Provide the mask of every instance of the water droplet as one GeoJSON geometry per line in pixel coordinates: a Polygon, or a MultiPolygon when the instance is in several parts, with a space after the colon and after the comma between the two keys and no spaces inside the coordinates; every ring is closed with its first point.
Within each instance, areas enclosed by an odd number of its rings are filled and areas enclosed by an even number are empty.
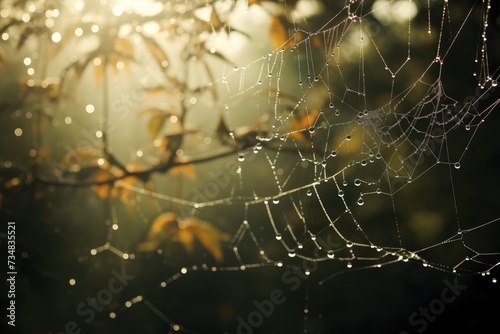
{"type": "Polygon", "coordinates": [[[376,155],[376,159],[381,159],[381,157],[382,157],[380,153],[377,153],[376,155]]]}
{"type": "Polygon", "coordinates": [[[497,279],[496,278],[492,278],[492,283],[497,283],[497,279]]]}
{"type": "Polygon", "coordinates": [[[346,180],[344,180],[343,183],[342,183],[345,188],[348,184],[346,180]]]}
{"type": "Polygon", "coordinates": [[[353,246],[353,243],[351,242],[347,242],[346,245],[349,249],[350,248],[353,246]]]}
{"type": "Polygon", "coordinates": [[[331,154],[332,157],[336,157],[337,156],[337,152],[336,151],[332,151],[331,154]]]}
{"type": "Polygon", "coordinates": [[[297,246],[300,250],[301,249],[303,248],[303,245],[300,243],[298,243],[297,246]]]}
{"type": "Polygon", "coordinates": [[[377,194],[381,194],[381,189],[379,188],[377,188],[376,191],[377,194]]]}
{"type": "Polygon", "coordinates": [[[352,263],[350,262],[347,263],[347,268],[352,268],[352,263]]]}
{"type": "Polygon", "coordinates": [[[354,184],[356,186],[360,186],[361,184],[361,180],[359,179],[355,179],[354,184]]]}
{"type": "Polygon", "coordinates": [[[351,140],[352,136],[351,138],[351,135],[348,135],[344,138],[348,141],[351,140]]]}
{"type": "Polygon", "coordinates": [[[329,104],[329,108],[332,109],[334,108],[334,106],[333,102],[330,102],[329,104]]]}
{"type": "Polygon", "coordinates": [[[362,160],[361,163],[362,166],[366,166],[367,165],[367,161],[366,160],[362,160]]]}
{"type": "Polygon", "coordinates": [[[238,161],[243,162],[245,159],[244,155],[240,155],[238,158],[238,161]]]}
{"type": "Polygon", "coordinates": [[[454,165],[455,169],[460,169],[461,165],[459,162],[456,162],[454,165]]]}
{"type": "Polygon", "coordinates": [[[294,251],[290,251],[288,254],[289,257],[293,257],[292,258],[296,256],[296,253],[294,251]]]}
{"type": "Polygon", "coordinates": [[[310,127],[308,130],[308,132],[312,134],[313,133],[315,132],[315,127],[310,127]]]}
{"type": "Polygon", "coordinates": [[[471,127],[469,126],[471,125],[466,125],[465,128],[465,130],[469,131],[471,127]]]}
{"type": "Polygon", "coordinates": [[[311,234],[311,240],[314,241],[317,239],[316,235],[311,234]]]}
{"type": "Polygon", "coordinates": [[[341,189],[338,193],[338,194],[339,197],[343,197],[344,195],[344,193],[341,189]]]}
{"type": "Polygon", "coordinates": [[[360,206],[364,205],[364,201],[362,197],[360,197],[357,202],[358,205],[360,206]]]}
{"type": "Polygon", "coordinates": [[[497,87],[498,85],[498,84],[497,80],[493,80],[492,79],[491,84],[493,87],[497,87]]]}
{"type": "Polygon", "coordinates": [[[312,191],[310,189],[308,190],[307,190],[306,194],[307,196],[311,196],[312,195],[312,191]]]}
{"type": "Polygon", "coordinates": [[[275,240],[279,240],[277,241],[282,240],[282,235],[280,234],[276,234],[275,238],[277,239],[275,240]]]}
{"type": "Polygon", "coordinates": [[[273,202],[273,204],[278,204],[279,203],[279,199],[274,199],[273,202]]]}
{"type": "MultiPolygon", "coordinates": [[[[305,275],[310,275],[310,270],[308,269],[305,270],[305,275]]],[[[307,312],[306,311],[306,313],[307,313],[307,312]]]]}
{"type": "Polygon", "coordinates": [[[333,250],[329,250],[327,253],[328,258],[332,259],[336,256],[335,255],[333,250]]]}

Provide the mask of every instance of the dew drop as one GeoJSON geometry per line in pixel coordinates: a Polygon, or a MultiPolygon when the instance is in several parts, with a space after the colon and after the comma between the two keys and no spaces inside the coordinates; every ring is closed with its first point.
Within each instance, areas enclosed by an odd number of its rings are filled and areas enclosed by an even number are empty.
{"type": "Polygon", "coordinates": [[[353,246],[353,243],[351,242],[347,242],[346,245],[349,249],[350,248],[353,246]]]}
{"type": "Polygon", "coordinates": [[[276,234],[275,238],[277,239],[275,240],[279,240],[277,241],[282,240],[282,235],[280,234],[276,234]]]}
{"type": "Polygon", "coordinates": [[[273,202],[273,204],[278,204],[279,203],[279,199],[274,199],[273,202]]]}
{"type": "Polygon", "coordinates": [[[332,151],[331,154],[332,157],[336,157],[337,156],[337,152],[336,151],[332,151]]]}
{"type": "Polygon", "coordinates": [[[377,194],[381,194],[381,189],[379,188],[377,188],[376,191],[377,194]]]}
{"type": "Polygon", "coordinates": [[[360,186],[361,184],[361,180],[359,179],[355,179],[354,184],[356,186],[360,186]]]}
{"type": "Polygon", "coordinates": [[[327,253],[328,258],[332,259],[336,256],[335,255],[333,250],[329,250],[327,253]]]}
{"type": "Polygon", "coordinates": [[[303,248],[303,245],[300,243],[298,243],[297,246],[300,250],[301,249],[303,248]]]}
{"type": "Polygon", "coordinates": [[[345,188],[348,184],[346,180],[344,180],[343,183],[342,183],[345,188]]]}
{"type": "Polygon", "coordinates": [[[492,278],[492,283],[497,283],[497,279],[496,278],[492,278]]]}
{"type": "Polygon", "coordinates": [[[311,235],[311,240],[314,241],[317,239],[316,235],[311,234],[313,235],[311,235]]]}
{"type": "Polygon", "coordinates": [[[344,138],[348,141],[351,140],[352,137],[349,135],[348,135],[344,138]]]}
{"type": "Polygon", "coordinates": [[[293,257],[292,258],[296,256],[296,253],[294,251],[290,251],[288,254],[289,257],[293,257]]]}
{"type": "Polygon", "coordinates": [[[343,197],[344,195],[344,193],[341,189],[338,193],[338,194],[339,197],[343,197]]]}
{"type": "Polygon", "coordinates": [[[497,80],[493,80],[492,79],[491,84],[493,87],[497,87],[498,85],[498,84],[497,80]]]}
{"type": "Polygon", "coordinates": [[[332,109],[334,108],[334,106],[333,102],[330,102],[329,104],[329,108],[332,109]]]}
{"type": "Polygon", "coordinates": [[[309,188],[309,190],[307,190],[306,195],[308,196],[312,196],[312,192],[309,188]]]}
{"type": "Polygon", "coordinates": [[[312,134],[313,133],[315,132],[315,127],[310,127],[308,130],[308,132],[312,134]]]}
{"type": "Polygon", "coordinates": [[[352,268],[352,263],[350,262],[347,263],[347,268],[352,268]]]}
{"type": "Polygon", "coordinates": [[[469,126],[471,125],[466,125],[465,128],[465,130],[469,131],[471,127],[469,126]]]}
{"type": "Polygon", "coordinates": [[[460,169],[461,165],[459,162],[457,162],[454,164],[454,168],[456,169],[460,169]]]}
{"type": "Polygon", "coordinates": [[[364,205],[364,201],[363,198],[360,197],[357,202],[358,205],[360,206],[364,205]]]}
{"type": "Polygon", "coordinates": [[[240,155],[238,158],[238,161],[243,162],[245,159],[244,155],[240,155]]]}

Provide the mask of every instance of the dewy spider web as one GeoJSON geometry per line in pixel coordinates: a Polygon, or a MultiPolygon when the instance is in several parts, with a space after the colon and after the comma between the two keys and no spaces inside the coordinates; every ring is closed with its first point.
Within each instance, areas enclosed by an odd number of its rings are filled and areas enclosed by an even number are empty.
{"type": "MultiPolygon", "coordinates": [[[[105,69],[94,73],[102,79],[104,102],[97,102],[68,75],[72,68],[50,62],[45,71],[63,71],[61,88],[81,94],[78,101],[68,101],[66,107],[85,108],[87,115],[102,109],[103,117],[90,123],[80,114],[61,108],[49,117],[57,135],[52,137],[44,133],[32,141],[62,150],[59,156],[33,173],[54,211],[67,205],[77,225],[82,223],[78,206],[64,195],[70,190],[83,195],[81,180],[98,194],[99,199],[84,200],[87,206],[104,208],[91,214],[92,232],[75,246],[81,273],[72,274],[71,289],[105,280],[103,267],[119,265],[133,273],[134,281],[116,298],[104,307],[106,315],[97,321],[108,330],[131,327],[131,318],[161,320],[147,328],[150,332],[213,332],[215,327],[195,318],[204,310],[182,304],[176,285],[183,281],[201,284],[196,275],[219,278],[253,270],[272,280],[269,272],[282,271],[280,284],[308,282],[299,307],[304,319],[300,326],[320,332],[328,309],[308,310],[321,295],[312,293],[346,276],[412,264],[460,277],[490,274],[500,262],[497,238],[500,218],[491,201],[493,215],[474,215],[462,196],[467,185],[458,180],[472,162],[469,150],[498,107],[499,54],[489,39],[498,42],[497,10],[491,2],[458,4],[453,1],[349,1],[333,4],[329,1],[219,1],[148,2],[159,6],[158,23],[164,13],[191,16],[210,25],[209,33],[195,37],[203,42],[190,44],[189,27],[170,19],[162,31],[171,44],[154,41],[145,23],[137,22],[117,32],[116,52],[107,58],[97,53],[91,59],[95,69],[111,63],[119,70],[125,68],[138,78],[114,87],[105,69]],[[127,64],[128,44],[122,41],[135,31],[150,49],[142,55],[154,64],[127,64]],[[56,123],[75,124],[93,135],[92,150],[69,152],[82,136],[58,142],[62,136],[72,137],[56,123]],[[114,128],[132,127],[143,115],[152,116],[146,126],[155,143],[114,128]],[[83,170],[94,171],[93,160],[110,170],[94,179],[77,174],[83,170]],[[157,50],[172,47],[171,57],[178,52],[180,60],[162,58],[157,50]],[[165,162],[177,165],[155,169],[152,178],[145,178],[147,169],[165,162]],[[124,92],[133,97],[123,114],[119,102],[124,92]],[[168,64],[180,67],[164,77],[157,71],[168,64]],[[175,148],[176,161],[167,156],[179,137],[185,146],[175,148]],[[119,166],[119,160],[135,163],[136,168],[119,166]],[[143,109],[138,119],[129,112],[131,108],[143,109]],[[154,219],[162,216],[163,228],[155,227],[154,219]],[[182,305],[189,316],[180,314],[175,305],[182,305]],[[195,54],[202,44],[208,54],[195,54]],[[174,63],[185,59],[187,66],[174,63]],[[195,53],[187,58],[182,52],[195,53]],[[165,145],[166,152],[156,152],[165,145]]],[[[221,311],[217,330],[233,331],[252,310],[237,306],[238,311],[221,311]]],[[[113,8],[103,1],[101,7],[111,7],[116,17],[141,9],[119,0],[113,8]]],[[[58,233],[65,228],[66,210],[47,222],[58,233]]],[[[69,8],[81,9],[83,1],[60,3],[60,17],[69,8]]],[[[64,280],[68,273],[50,268],[48,274],[64,280]]],[[[79,61],[74,71],[86,81],[84,66],[79,61]]],[[[240,300],[254,300],[239,286],[240,300]]],[[[95,34],[100,29],[83,20],[95,34]]],[[[216,307],[230,307],[227,300],[216,307]]],[[[47,327],[53,331],[65,323],[47,327]]],[[[4,158],[6,169],[13,164],[4,158]]],[[[11,15],[4,7],[2,17],[11,15]]],[[[55,43],[61,36],[52,34],[55,43]]],[[[61,26],[68,25],[61,17],[61,26]]]]}

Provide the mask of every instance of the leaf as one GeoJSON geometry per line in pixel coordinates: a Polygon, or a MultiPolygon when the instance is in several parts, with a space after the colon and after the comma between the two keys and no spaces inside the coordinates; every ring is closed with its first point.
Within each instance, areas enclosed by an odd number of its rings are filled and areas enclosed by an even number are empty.
{"type": "Polygon", "coordinates": [[[133,56],[134,52],[134,47],[131,41],[125,38],[117,37],[114,40],[114,49],[117,53],[131,57],[133,56]]]}
{"type": "Polygon", "coordinates": [[[158,115],[152,116],[148,123],[148,132],[152,140],[154,140],[159,136],[160,132],[169,116],[168,114],[162,114],[158,115]]]}
{"type": "Polygon", "coordinates": [[[201,243],[206,250],[214,257],[216,261],[220,263],[223,259],[222,246],[223,241],[227,242],[231,239],[228,234],[222,232],[212,225],[211,224],[196,217],[190,217],[182,221],[178,224],[185,229],[191,230],[194,235],[201,243]]]}
{"type": "Polygon", "coordinates": [[[221,117],[220,121],[215,133],[216,137],[225,145],[232,146],[234,146],[235,142],[233,138],[230,133],[231,133],[223,117],[221,117]]]}
{"type": "Polygon", "coordinates": [[[291,126],[293,131],[291,132],[290,136],[294,138],[307,144],[311,144],[311,137],[307,133],[306,129],[307,129],[314,125],[319,115],[319,111],[315,109],[309,113],[303,115],[299,117],[293,121],[291,126]]]}
{"type": "Polygon", "coordinates": [[[146,241],[141,243],[137,246],[137,250],[143,252],[150,252],[154,251],[169,239],[174,234],[171,230],[178,229],[177,224],[177,215],[171,212],[167,212],[160,215],[153,221],[149,230],[146,237],[146,241]]]}
{"type": "Polygon", "coordinates": [[[223,24],[219,17],[219,16],[215,8],[212,8],[212,14],[211,12],[210,22],[214,30],[218,30],[223,27],[223,24]]]}
{"type": "Polygon", "coordinates": [[[170,95],[171,95],[171,89],[168,88],[168,87],[161,85],[157,85],[159,86],[156,86],[145,88],[144,89],[148,94],[150,98],[152,98],[162,93],[166,93],[170,95]]]}
{"type": "Polygon", "coordinates": [[[165,61],[168,66],[169,61],[167,56],[166,54],[160,46],[153,38],[146,36],[142,33],[141,36],[145,42],[147,47],[157,62],[160,67],[161,68],[165,67],[165,61]]]}
{"type": "Polygon", "coordinates": [[[174,212],[167,212],[160,215],[152,222],[145,241],[141,243],[137,246],[137,251],[148,252],[154,251],[160,247],[170,242],[180,242],[188,253],[194,253],[194,243],[195,239],[199,241],[202,247],[208,251],[219,264],[223,260],[222,243],[230,240],[229,235],[220,231],[220,230],[208,222],[195,217],[189,217],[185,219],[181,219],[174,212]]]}
{"type": "MultiPolygon", "coordinates": [[[[111,198],[120,198],[121,201],[129,206],[129,208],[135,204],[132,200],[133,191],[125,186],[129,185],[134,186],[140,181],[139,178],[133,175],[121,177],[125,175],[125,171],[114,166],[100,168],[95,177],[95,182],[101,182],[117,178],[121,178],[109,184],[100,184],[92,187],[100,199],[111,198]]],[[[125,165],[127,172],[142,171],[146,169],[144,165],[137,163],[125,165]]]]}
{"type": "Polygon", "coordinates": [[[81,160],[91,158],[95,159],[99,154],[98,150],[85,147],[86,148],[79,149],[75,151],[76,150],[73,150],[66,154],[61,163],[61,164],[70,168],[72,165],[79,164],[81,160]]]}
{"type": "Polygon", "coordinates": [[[196,172],[194,167],[193,164],[181,164],[179,165],[171,168],[171,173],[175,175],[182,174],[191,180],[196,180],[197,178],[196,172]]]}
{"type": "Polygon", "coordinates": [[[290,38],[287,27],[286,20],[283,16],[273,16],[271,20],[271,29],[270,33],[274,48],[277,49],[290,49],[295,45],[294,41],[290,38]]]}

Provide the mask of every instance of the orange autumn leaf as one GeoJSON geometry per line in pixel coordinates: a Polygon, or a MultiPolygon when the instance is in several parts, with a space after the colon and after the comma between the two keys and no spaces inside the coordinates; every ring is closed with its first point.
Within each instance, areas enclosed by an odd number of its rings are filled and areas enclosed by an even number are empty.
{"type": "MultiPolygon", "coordinates": [[[[120,178],[114,182],[95,185],[92,187],[100,199],[111,198],[119,198],[124,203],[128,205],[133,205],[134,201],[132,200],[133,192],[128,186],[134,186],[139,182],[139,178],[132,175],[121,178],[125,173],[124,171],[116,167],[112,166],[110,167],[103,167],[99,169],[95,177],[95,182],[104,182],[108,180],[112,180],[116,178],[120,178]]],[[[146,169],[144,165],[137,163],[132,163],[125,166],[128,172],[133,172],[142,171],[146,169]]],[[[146,183],[146,188],[152,188],[152,183],[146,183]]]]}
{"type": "Polygon", "coordinates": [[[124,69],[130,75],[129,63],[130,59],[132,59],[134,51],[133,44],[127,39],[118,37],[114,39],[113,46],[114,48],[112,53],[106,54],[99,54],[96,58],[101,59],[94,67],[94,74],[96,82],[99,83],[103,80],[105,72],[105,66],[109,65],[114,75],[118,75],[121,69],[124,69]]]}
{"type": "Polygon", "coordinates": [[[196,172],[194,167],[193,164],[182,164],[171,168],[171,170],[172,174],[177,175],[181,174],[185,176],[189,179],[192,180],[196,180],[197,178],[196,172]]]}
{"type": "Polygon", "coordinates": [[[169,242],[180,242],[186,251],[190,253],[194,253],[195,239],[200,242],[201,246],[211,254],[218,263],[223,261],[222,243],[229,241],[230,237],[208,222],[195,217],[189,217],[185,219],[180,218],[174,212],[167,212],[158,216],[152,223],[144,242],[140,243],[137,247],[138,251],[147,252],[154,251],[169,242]]]}
{"type": "Polygon", "coordinates": [[[290,38],[288,31],[286,22],[284,17],[278,16],[273,16],[271,20],[271,24],[270,33],[272,42],[275,49],[290,49],[295,45],[294,40],[290,38]]]}
{"type": "Polygon", "coordinates": [[[319,115],[319,110],[314,110],[304,115],[300,116],[292,122],[291,126],[293,131],[291,132],[290,136],[298,140],[308,144],[310,143],[310,137],[307,133],[307,129],[314,125],[319,115]]]}
{"type": "Polygon", "coordinates": [[[221,248],[221,243],[224,241],[229,241],[229,235],[223,233],[213,226],[207,222],[199,219],[195,217],[190,217],[184,222],[186,225],[185,229],[189,229],[194,235],[201,243],[206,250],[214,257],[217,262],[222,262],[223,258],[223,254],[221,248]]]}

